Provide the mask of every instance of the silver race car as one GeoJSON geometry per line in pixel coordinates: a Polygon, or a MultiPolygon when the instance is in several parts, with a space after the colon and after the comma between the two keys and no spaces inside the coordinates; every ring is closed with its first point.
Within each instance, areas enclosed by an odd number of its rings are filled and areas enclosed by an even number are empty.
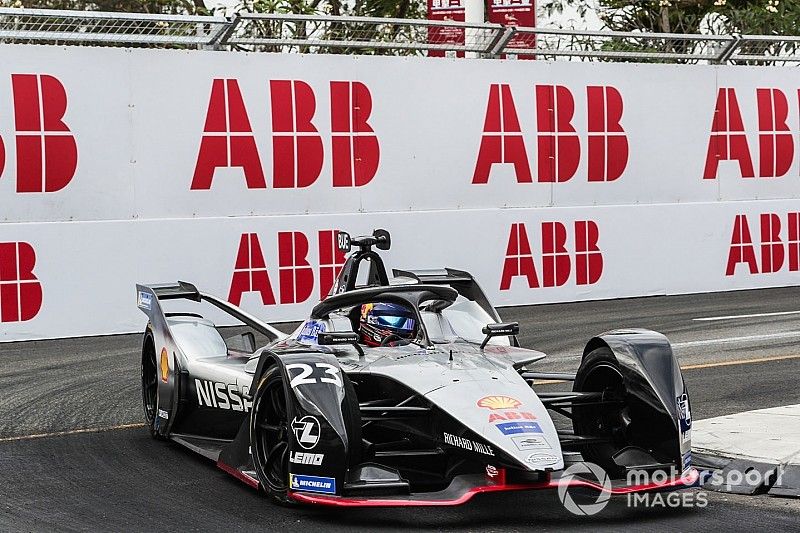
{"type": "Polygon", "coordinates": [[[137,306],[149,317],[142,344],[141,379],[145,421],[154,438],[174,440],[213,460],[222,469],[281,502],[349,506],[457,505],[482,492],[546,489],[576,485],[613,493],[683,488],[697,482],[697,472],[691,467],[690,406],[682,375],[667,339],[657,332],[633,329],[607,332],[588,340],[576,375],[531,370],[546,354],[517,345],[518,323],[504,323],[470,273],[451,269],[418,271],[394,270],[391,280],[377,251],[390,249],[390,235],[383,229],[357,239],[339,231],[338,247],[349,254],[328,297],[315,306],[308,318],[289,336],[244,311],[185,282],[168,285],[137,286],[137,306]],[[250,329],[227,343],[213,322],[194,312],[164,312],[165,305],[208,303],[250,329]],[[612,481],[563,474],[567,467],[591,463],[602,468],[612,481]],[[658,483],[632,484],[628,472],[671,472],[658,483]],[[538,392],[539,380],[573,381],[571,392],[538,392]],[[263,347],[256,349],[256,335],[265,339],[263,347]]]}

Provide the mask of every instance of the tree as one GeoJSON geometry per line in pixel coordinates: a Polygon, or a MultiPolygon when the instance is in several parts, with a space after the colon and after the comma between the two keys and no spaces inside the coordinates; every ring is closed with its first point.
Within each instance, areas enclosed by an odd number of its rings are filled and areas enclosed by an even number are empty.
{"type": "MultiPolygon", "coordinates": [[[[308,42],[321,41],[332,43],[349,41],[364,42],[426,42],[425,28],[400,24],[347,21],[288,21],[262,20],[252,22],[243,31],[242,36],[272,39],[290,39],[308,42]]],[[[426,1],[421,0],[244,0],[235,9],[240,12],[371,17],[411,19],[425,18],[426,1]]],[[[245,48],[279,52],[295,48],[303,52],[312,51],[331,53],[386,54],[397,55],[397,50],[366,46],[357,48],[337,46],[333,44],[313,47],[303,44],[293,45],[249,46],[245,48]]],[[[398,53],[416,54],[422,52],[413,50],[406,50],[398,53]]]]}
{"type": "Polygon", "coordinates": [[[210,14],[203,0],[96,0],[92,1],[82,0],[0,0],[0,7],[13,7],[18,8],[96,11],[173,14],[210,14]]]}
{"type": "Polygon", "coordinates": [[[583,12],[595,8],[606,29],[617,31],[637,31],[659,33],[688,33],[783,35],[800,35],[800,2],[788,0],[642,0],[632,2],[617,0],[546,0],[541,6],[548,14],[561,13],[568,6],[583,12]]]}

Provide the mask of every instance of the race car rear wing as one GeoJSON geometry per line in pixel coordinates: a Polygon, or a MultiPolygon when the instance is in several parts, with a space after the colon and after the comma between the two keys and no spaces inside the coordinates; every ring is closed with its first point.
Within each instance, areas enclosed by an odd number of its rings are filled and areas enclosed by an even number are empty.
{"type": "Polygon", "coordinates": [[[269,340],[284,339],[287,335],[272,326],[232,304],[215,296],[199,291],[196,286],[187,282],[179,281],[175,284],[165,284],[145,286],[137,284],[138,307],[148,315],[152,312],[152,306],[148,303],[150,298],[154,297],[161,301],[167,300],[184,299],[197,302],[205,301],[267,337],[269,340]]]}

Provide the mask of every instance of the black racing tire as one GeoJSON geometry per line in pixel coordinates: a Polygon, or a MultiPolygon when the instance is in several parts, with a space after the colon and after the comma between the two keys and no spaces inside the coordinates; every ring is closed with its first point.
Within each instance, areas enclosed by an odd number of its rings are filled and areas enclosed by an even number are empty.
{"type": "MultiPolygon", "coordinates": [[[[296,503],[288,498],[289,480],[289,440],[291,436],[290,422],[288,416],[287,402],[289,398],[289,389],[279,366],[273,364],[260,379],[254,396],[250,424],[251,453],[257,476],[262,487],[273,500],[282,505],[290,505],[296,503]]],[[[361,454],[361,432],[360,411],[353,386],[346,374],[342,373],[345,396],[343,411],[345,426],[350,443],[348,447],[348,468],[358,464],[361,454]]]]}
{"type": "Polygon", "coordinates": [[[287,496],[289,484],[289,445],[290,431],[287,404],[287,387],[279,366],[275,365],[266,371],[260,379],[254,396],[250,421],[250,437],[252,458],[260,484],[270,497],[282,504],[292,503],[287,496]]]}
{"type": "MultiPolygon", "coordinates": [[[[610,440],[608,443],[599,443],[587,444],[580,449],[584,460],[600,465],[613,479],[625,476],[626,469],[616,464],[612,457],[616,452],[629,445],[629,431],[630,419],[627,402],[604,405],[574,405],[573,410],[573,428],[577,436],[597,437],[610,440]]],[[[576,374],[573,391],[580,392],[604,392],[603,399],[625,400],[627,392],[619,364],[609,348],[604,346],[595,349],[585,356],[576,374]]]]}
{"type": "Polygon", "coordinates": [[[158,363],[155,345],[153,337],[148,328],[145,332],[142,351],[141,368],[141,380],[142,400],[144,413],[145,425],[152,437],[157,440],[167,440],[163,436],[158,433],[155,427],[155,423],[158,410],[158,379],[159,381],[158,363]]]}

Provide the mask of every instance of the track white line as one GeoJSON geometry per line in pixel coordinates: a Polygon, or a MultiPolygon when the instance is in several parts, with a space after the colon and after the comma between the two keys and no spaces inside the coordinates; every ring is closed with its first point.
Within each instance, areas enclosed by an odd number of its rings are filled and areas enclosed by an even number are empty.
{"type": "Polygon", "coordinates": [[[790,331],[781,333],[754,335],[735,337],[731,337],[716,339],[708,339],[702,340],[671,343],[672,348],[677,348],[712,345],[734,343],[740,343],[778,339],[791,339],[796,338],[800,339],[800,331],[790,331]]]}
{"type": "Polygon", "coordinates": [[[781,316],[800,314],[800,310],[796,311],[786,311],[780,312],[760,313],[736,315],[721,316],[711,317],[693,318],[692,321],[699,321],[703,322],[710,321],[718,321],[729,320],[764,317],[781,316]]]}

